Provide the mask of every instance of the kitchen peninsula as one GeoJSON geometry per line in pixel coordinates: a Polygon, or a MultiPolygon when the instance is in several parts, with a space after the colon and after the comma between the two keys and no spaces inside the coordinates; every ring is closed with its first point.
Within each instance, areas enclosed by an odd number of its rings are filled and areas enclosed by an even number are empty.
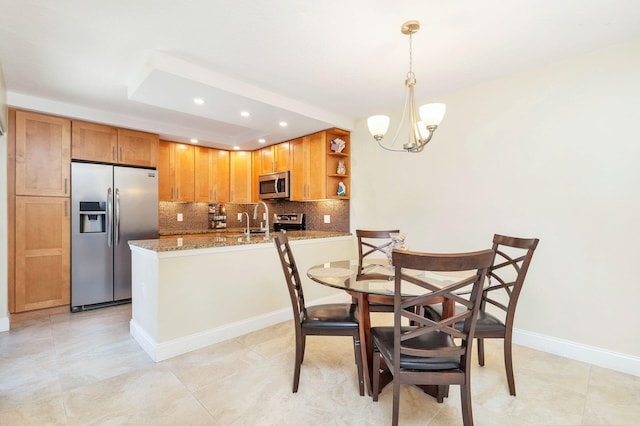
{"type": "MultiPolygon", "coordinates": [[[[132,254],[132,315],[130,330],[132,336],[154,361],[160,361],[231,338],[254,331],[291,319],[291,305],[282,270],[272,238],[266,239],[261,235],[221,234],[215,237],[171,238],[129,241],[132,254]]],[[[348,233],[313,231],[288,231],[298,270],[305,270],[312,265],[338,259],[354,257],[356,250],[354,238],[348,233]]],[[[344,293],[313,283],[301,274],[308,304],[346,300],[344,293]]]]}

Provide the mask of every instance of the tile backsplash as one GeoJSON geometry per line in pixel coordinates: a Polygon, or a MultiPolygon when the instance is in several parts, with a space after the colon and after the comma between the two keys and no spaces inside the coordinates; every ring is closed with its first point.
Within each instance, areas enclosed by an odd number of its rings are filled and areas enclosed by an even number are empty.
{"type": "MultiPolygon", "coordinates": [[[[304,202],[299,202],[281,200],[267,202],[270,216],[269,220],[272,228],[272,222],[273,214],[298,213],[304,213],[305,217],[307,230],[343,232],[349,232],[349,200],[327,200],[304,202]],[[324,223],[325,214],[330,216],[330,223],[324,223]]],[[[183,232],[199,232],[209,230],[209,203],[191,203],[159,202],[159,230],[161,235],[183,232]],[[177,222],[178,214],[182,215],[182,222],[177,222]]],[[[222,203],[215,206],[223,205],[226,212],[228,229],[243,228],[246,218],[242,222],[237,220],[237,213],[248,212],[250,220],[250,227],[255,228],[260,227],[260,221],[262,217],[263,209],[259,207],[259,216],[258,220],[253,220],[253,214],[255,203],[246,204],[222,203]]]]}

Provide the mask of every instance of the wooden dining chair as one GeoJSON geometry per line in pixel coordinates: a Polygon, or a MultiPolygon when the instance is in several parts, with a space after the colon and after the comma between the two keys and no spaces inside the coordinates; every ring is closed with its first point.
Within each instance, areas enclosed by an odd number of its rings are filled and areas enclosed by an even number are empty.
{"type": "MultiPolygon", "coordinates": [[[[478,344],[478,361],[481,366],[485,366],[484,347],[484,339],[494,338],[503,339],[504,361],[510,395],[516,395],[512,356],[512,332],[517,303],[535,250],[540,239],[529,239],[512,237],[495,234],[493,240],[494,259],[488,274],[489,285],[483,290],[481,303],[476,326],[475,334],[478,344]]],[[[433,305],[425,307],[426,315],[432,319],[437,320],[441,315],[441,307],[433,305]]],[[[461,329],[462,324],[456,326],[461,329]]]]}
{"type": "Polygon", "coordinates": [[[480,306],[482,286],[493,257],[493,251],[489,249],[477,252],[456,254],[432,254],[393,249],[393,262],[395,270],[394,301],[394,327],[374,327],[371,331],[374,344],[373,373],[373,399],[377,402],[380,389],[381,362],[383,362],[393,375],[393,425],[398,425],[400,384],[430,385],[460,385],[463,423],[468,426],[473,424],[470,384],[470,357],[478,310],[480,306]],[[442,298],[450,299],[464,308],[451,317],[435,321],[416,313],[416,308],[442,298]],[[415,275],[415,270],[436,272],[471,271],[465,278],[448,278],[446,282],[455,281],[444,285],[436,278],[430,278],[429,274],[415,275]],[[412,284],[412,296],[408,296],[402,282],[412,284]],[[457,322],[463,322],[461,330],[454,327],[457,322]],[[416,324],[412,326],[402,325],[407,323],[416,324]]]}
{"type": "MultiPolygon", "coordinates": [[[[366,261],[365,257],[371,256],[370,259],[375,257],[387,260],[387,248],[392,244],[391,234],[400,233],[400,230],[369,230],[357,229],[356,234],[358,245],[358,268],[356,280],[385,280],[391,277],[388,275],[377,273],[365,273],[364,270],[366,261]]],[[[386,302],[383,297],[377,298],[374,296],[369,304],[369,308],[370,312],[393,312],[393,305],[392,301],[386,302]]]]}
{"type": "Polygon", "coordinates": [[[353,340],[360,396],[364,395],[363,365],[360,344],[359,324],[357,316],[357,305],[345,303],[339,304],[327,304],[317,305],[306,307],[304,295],[299,274],[287,236],[283,233],[274,234],[274,240],[283,270],[292,305],[295,331],[295,360],[293,384],[293,393],[297,392],[299,383],[301,367],[304,357],[306,337],[310,335],[339,336],[351,336],[353,340]]]}

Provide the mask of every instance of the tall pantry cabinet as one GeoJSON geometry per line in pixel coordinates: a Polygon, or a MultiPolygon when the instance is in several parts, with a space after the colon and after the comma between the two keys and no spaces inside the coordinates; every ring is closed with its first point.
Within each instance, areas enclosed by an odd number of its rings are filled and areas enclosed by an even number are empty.
{"type": "Polygon", "coordinates": [[[70,170],[71,148],[71,120],[64,118],[23,111],[10,110],[9,117],[8,161],[9,173],[9,217],[10,223],[9,246],[9,312],[17,313],[38,309],[69,305],[70,299],[70,170]]]}

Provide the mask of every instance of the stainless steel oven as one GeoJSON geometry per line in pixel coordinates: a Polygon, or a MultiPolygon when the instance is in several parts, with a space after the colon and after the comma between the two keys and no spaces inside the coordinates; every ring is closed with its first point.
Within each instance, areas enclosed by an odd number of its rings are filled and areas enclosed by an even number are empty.
{"type": "Polygon", "coordinates": [[[267,174],[259,176],[259,197],[261,200],[278,199],[288,199],[289,197],[290,186],[289,179],[290,175],[289,170],[285,172],[280,172],[267,174]]]}

